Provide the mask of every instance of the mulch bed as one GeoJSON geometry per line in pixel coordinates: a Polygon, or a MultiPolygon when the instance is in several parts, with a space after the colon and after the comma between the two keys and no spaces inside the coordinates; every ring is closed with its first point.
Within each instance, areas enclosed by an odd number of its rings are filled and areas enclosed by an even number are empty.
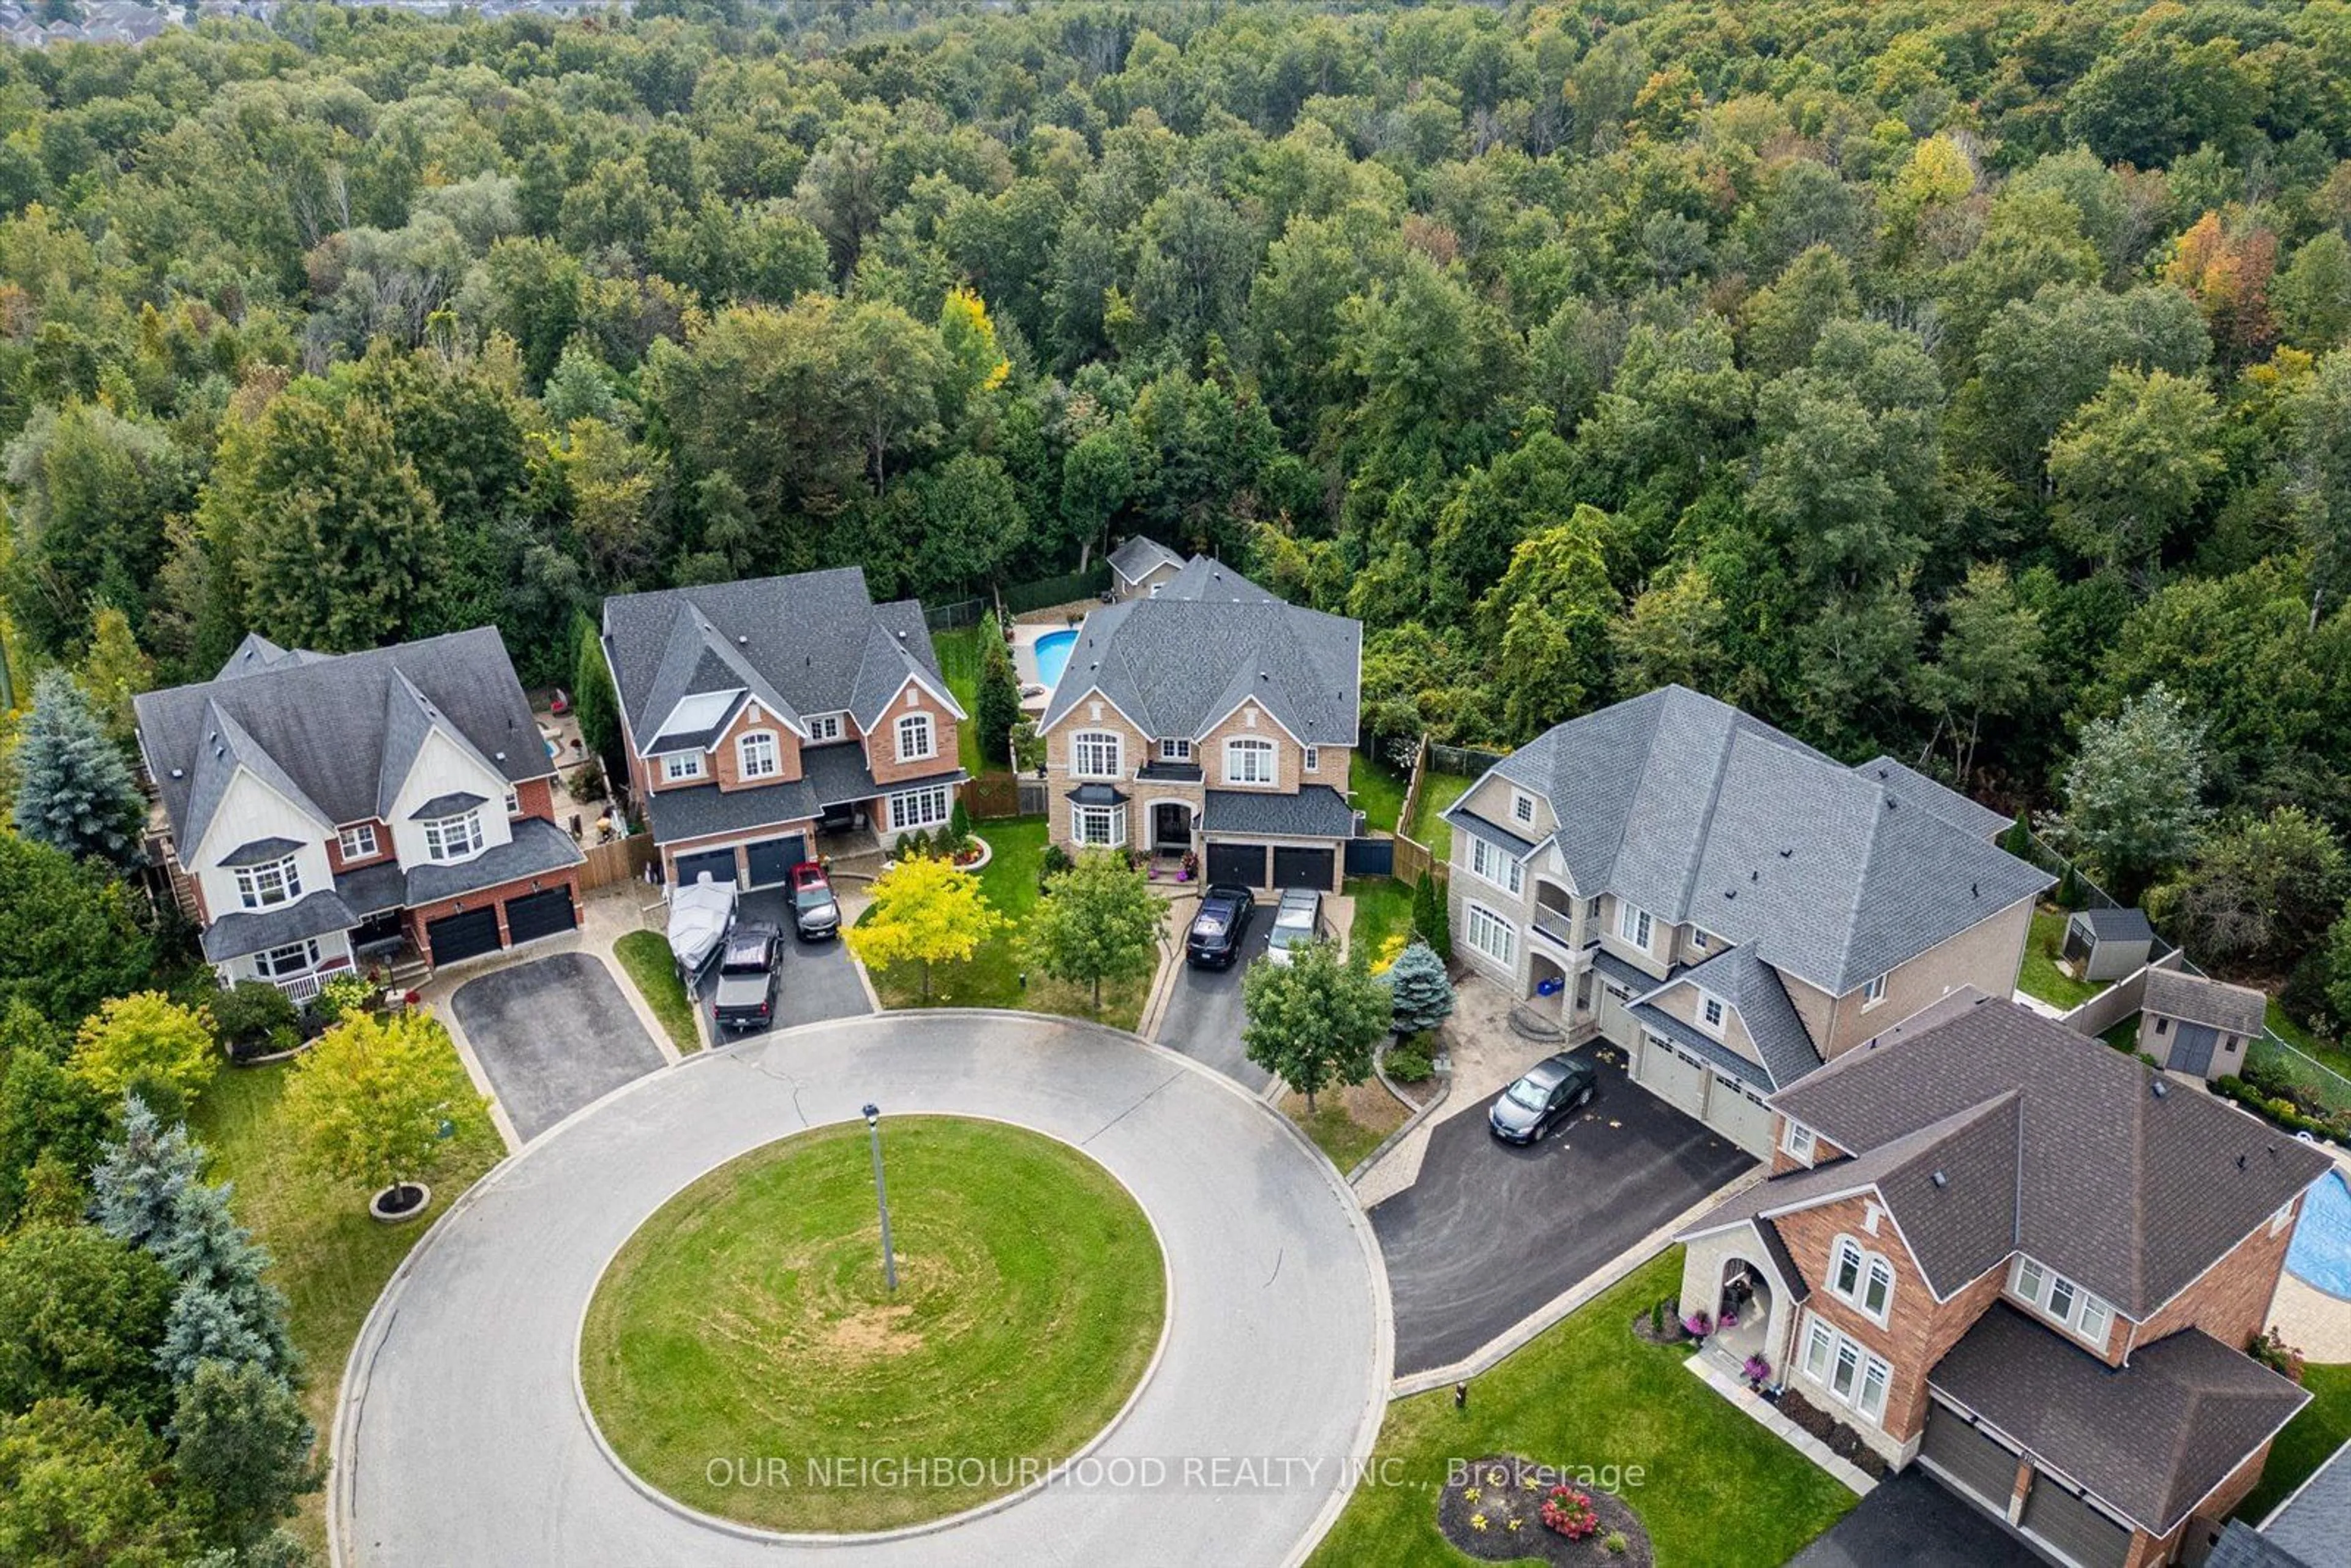
{"type": "Polygon", "coordinates": [[[1574,1483],[1574,1476],[1517,1456],[1489,1455],[1470,1464],[1461,1483],[1446,1485],[1438,1503],[1438,1524],[1447,1540],[1465,1553],[1484,1561],[1507,1562],[1530,1558],[1571,1568],[1651,1568],[1655,1555],[1646,1530],[1635,1511],[1617,1496],[1597,1487],[1574,1487],[1590,1500],[1600,1521],[1596,1531],[1583,1540],[1572,1540],[1543,1526],[1540,1511],[1553,1484],[1574,1483]],[[1606,1543],[1613,1535],[1621,1536],[1624,1549],[1612,1552],[1606,1543]]]}
{"type": "Polygon", "coordinates": [[[1668,1301],[1665,1312],[1662,1333],[1652,1327],[1652,1312],[1646,1311],[1637,1313],[1631,1326],[1635,1336],[1644,1343],[1661,1345],[1675,1344],[1686,1342],[1689,1337],[1679,1318],[1677,1302],[1668,1301]]]}
{"type": "Polygon", "coordinates": [[[1885,1459],[1864,1441],[1855,1429],[1791,1388],[1783,1391],[1777,1402],[1779,1411],[1799,1427],[1823,1442],[1834,1453],[1856,1466],[1875,1479],[1887,1472],[1885,1459]]]}

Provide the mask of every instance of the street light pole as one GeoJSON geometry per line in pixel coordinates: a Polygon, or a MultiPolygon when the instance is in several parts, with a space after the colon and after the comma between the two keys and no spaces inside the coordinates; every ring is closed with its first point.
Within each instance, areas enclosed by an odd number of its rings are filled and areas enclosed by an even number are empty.
{"type": "Polygon", "coordinates": [[[862,1109],[869,1129],[871,1155],[879,1208],[886,1287],[889,1291],[894,1293],[897,1279],[892,1239],[885,1181],[879,1134],[880,1109],[877,1104],[869,1103],[862,1109]]]}

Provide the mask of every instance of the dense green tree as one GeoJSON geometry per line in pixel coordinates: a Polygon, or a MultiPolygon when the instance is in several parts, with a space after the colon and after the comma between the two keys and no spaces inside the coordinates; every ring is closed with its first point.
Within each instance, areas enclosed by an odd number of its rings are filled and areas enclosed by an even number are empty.
{"type": "Polygon", "coordinates": [[[0,1007],[21,999],[46,1018],[72,1019],[84,1016],[107,997],[130,990],[146,977],[151,945],[133,921],[129,890],[112,876],[78,863],[64,852],[13,834],[0,834],[0,1007]]]}
{"type": "Polygon", "coordinates": [[[38,682],[33,710],[18,731],[12,758],[16,778],[14,826],[25,838],[75,856],[127,867],[141,859],[140,834],[146,820],[146,803],[117,744],[106,733],[78,686],[68,675],[52,670],[38,682]]]}
{"type": "Polygon", "coordinates": [[[1152,889],[1144,872],[1113,851],[1088,851],[1068,870],[1047,879],[1043,896],[1027,925],[1029,954],[1040,970],[1050,977],[1090,988],[1093,1010],[1100,1013],[1103,981],[1144,977],[1155,968],[1168,905],[1152,889]]]}
{"type": "Polygon", "coordinates": [[[2203,800],[2209,766],[2203,727],[2168,690],[2159,684],[2126,704],[2116,716],[2085,726],[2078,755],[2066,774],[2062,836],[2068,848],[2087,856],[2116,897],[2133,902],[2152,879],[2189,858],[2210,811],[2203,800]]]}
{"type": "Polygon", "coordinates": [[[90,1226],[25,1229],[0,1242],[0,1414],[21,1415],[43,1400],[84,1397],[140,1417],[159,1411],[164,1385],[155,1363],[172,1292],[171,1277],[154,1259],[90,1226]]]}
{"type": "Polygon", "coordinates": [[[1368,972],[1361,960],[1343,960],[1334,943],[1313,941],[1291,949],[1288,964],[1255,963],[1243,973],[1244,1021],[1241,1040],[1249,1061],[1277,1075],[1305,1097],[1310,1115],[1318,1093],[1330,1086],[1360,1084],[1371,1076],[1374,1047],[1392,1028],[1391,998],[1387,986],[1368,972]]]}
{"type": "Polygon", "coordinates": [[[977,713],[972,716],[978,728],[981,755],[990,768],[1008,757],[1011,732],[1020,716],[1019,683],[1005,638],[993,610],[983,615],[977,632],[979,666],[977,713]]]}
{"type": "Polygon", "coordinates": [[[78,1397],[47,1399],[21,1412],[0,1416],[0,1561],[35,1565],[106,1564],[108,1568],[173,1568],[189,1561],[195,1542],[193,1530],[162,1479],[167,1472],[162,1445],[151,1432],[116,1410],[78,1397]]]}
{"type": "Polygon", "coordinates": [[[190,1510],[206,1534],[235,1547],[250,1546],[295,1512],[300,1496],[317,1488],[320,1478],[308,1458],[314,1432],[289,1385],[259,1364],[210,1360],[201,1363],[179,1389],[170,1427],[175,1441],[172,1468],[190,1510]]]}
{"type": "Polygon", "coordinates": [[[2003,567],[1978,562],[1943,606],[1947,627],[1933,661],[1919,667],[1917,676],[1919,704],[1938,718],[1931,747],[1947,744],[1960,787],[1968,784],[1985,720],[2006,721],[2022,715],[2041,694],[2044,677],[2043,632],[2039,612],[2022,600],[2003,567]]]}
{"type": "Polygon", "coordinates": [[[1609,689],[1608,630],[1622,603],[1608,576],[1602,544],[1608,519],[1595,508],[1579,506],[1567,522],[1535,534],[1518,546],[1502,578],[1479,609],[1488,644],[1497,650],[1494,686],[1502,697],[1504,727],[1520,742],[1595,704],[1609,689]]]}
{"type": "Polygon", "coordinates": [[[1425,941],[1409,943],[1385,973],[1390,990],[1393,1028],[1400,1037],[1436,1029],[1455,1011],[1456,998],[1443,961],[1425,941]]]}
{"type": "Polygon", "coordinates": [[[2317,235],[2300,247],[2276,279],[2268,296],[2285,341],[2313,353],[2340,347],[2351,340],[2351,245],[2340,232],[2330,230],[2317,235]]]}
{"type": "Polygon", "coordinates": [[[2265,817],[2240,819],[2208,835],[2182,879],[2150,896],[2150,904],[2199,962],[2227,969],[2274,973],[2299,961],[2342,910],[2351,877],[2342,845],[2325,822],[2293,806],[2280,806],[2265,817]]]}
{"type": "Polygon", "coordinates": [[[0,454],[0,465],[15,496],[13,555],[7,565],[7,597],[16,625],[43,653],[62,653],[84,634],[92,601],[132,615],[143,614],[163,559],[167,518],[191,504],[194,465],[166,427],[147,419],[125,416],[106,404],[75,402],[39,409],[0,454]]]}
{"type": "Polygon", "coordinates": [[[2062,429],[2049,449],[2049,472],[2057,492],[2052,517],[2055,537],[2095,567],[2143,568],[2152,561],[2175,527],[2190,513],[2204,485],[2221,469],[2221,458],[2210,443],[2216,414],[2214,401],[2199,384],[2159,370],[2147,373],[2117,368],[2103,389],[2062,429]]]}

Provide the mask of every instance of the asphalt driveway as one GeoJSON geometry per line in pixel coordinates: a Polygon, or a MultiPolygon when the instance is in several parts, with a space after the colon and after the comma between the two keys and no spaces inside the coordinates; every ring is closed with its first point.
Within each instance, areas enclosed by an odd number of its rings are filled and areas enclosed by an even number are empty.
{"type": "Polygon", "coordinates": [[[1386,1260],[1396,1324],[1396,1366],[1400,1376],[1447,1365],[1471,1354],[1755,1162],[1729,1141],[1631,1082],[1623,1069],[1600,1061],[1599,1093],[1584,1113],[1526,1149],[1499,1144],[1487,1129],[1489,1097],[1459,1109],[1435,1127],[1416,1182],[1370,1210],[1386,1260]]]}
{"type": "Polygon", "coordinates": [[[1788,1568],[2041,1568],[2042,1559],[1999,1523],[1950,1493],[1917,1466],[1884,1481],[1791,1562],[1788,1568]]]}
{"type": "MultiPolygon", "coordinates": [[[[783,933],[773,1030],[869,1014],[872,1010],[843,943],[838,938],[819,942],[802,942],[793,936],[790,915],[781,891],[768,890],[743,894],[738,904],[737,920],[768,922],[783,933]]],[[[716,970],[705,976],[702,1006],[708,1009],[716,970]]],[[[725,1038],[748,1038],[757,1031],[725,1038]]]]}
{"type": "Polygon", "coordinates": [[[573,951],[483,974],[460,985],[451,999],[455,1016],[518,1135],[528,1142],[578,1109],[664,1063],[664,1059],[639,1021],[608,967],[594,955],[573,951]]]}
{"type": "Polygon", "coordinates": [[[1222,970],[1196,968],[1185,963],[1179,970],[1157,1033],[1157,1042],[1225,1074],[1254,1092],[1262,1092],[1271,1081],[1270,1073],[1246,1060],[1240,1040],[1244,1016],[1240,981],[1246,966],[1265,954],[1274,912],[1271,903],[1259,904],[1240,953],[1230,967],[1222,970]]]}

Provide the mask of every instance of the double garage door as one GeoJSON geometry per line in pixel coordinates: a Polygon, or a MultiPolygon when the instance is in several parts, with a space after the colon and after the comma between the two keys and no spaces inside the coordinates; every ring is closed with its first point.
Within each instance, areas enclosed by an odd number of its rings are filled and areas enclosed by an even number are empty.
{"type": "MultiPolygon", "coordinates": [[[[1919,1454],[1947,1484],[1988,1511],[2005,1518],[2022,1458],[2020,1454],[1951,1409],[1938,1403],[1931,1405],[1919,1454]]],[[[2128,1558],[2133,1532],[2045,1473],[2034,1473],[2019,1522],[2022,1529],[2051,1555],[2082,1568],[2118,1568],[2128,1558]]]]}
{"type": "Polygon", "coordinates": [[[1231,883],[1254,888],[1303,887],[1326,892],[1333,890],[1336,880],[1336,851],[1331,848],[1257,843],[1210,842],[1207,847],[1207,874],[1211,883],[1231,883]]]}
{"type": "MultiPolygon", "coordinates": [[[[791,866],[807,859],[805,835],[792,834],[745,845],[744,858],[747,864],[747,888],[779,886],[787,881],[791,866]]],[[[737,852],[732,848],[681,853],[674,862],[677,886],[692,886],[705,873],[714,883],[727,883],[738,882],[737,852]]]]}
{"type": "MultiPolygon", "coordinates": [[[[433,963],[438,967],[500,949],[501,942],[497,906],[486,905],[430,921],[425,927],[433,963]]],[[[507,936],[516,945],[573,929],[576,925],[576,911],[569,888],[559,887],[510,898],[504,903],[507,936]]]]}

